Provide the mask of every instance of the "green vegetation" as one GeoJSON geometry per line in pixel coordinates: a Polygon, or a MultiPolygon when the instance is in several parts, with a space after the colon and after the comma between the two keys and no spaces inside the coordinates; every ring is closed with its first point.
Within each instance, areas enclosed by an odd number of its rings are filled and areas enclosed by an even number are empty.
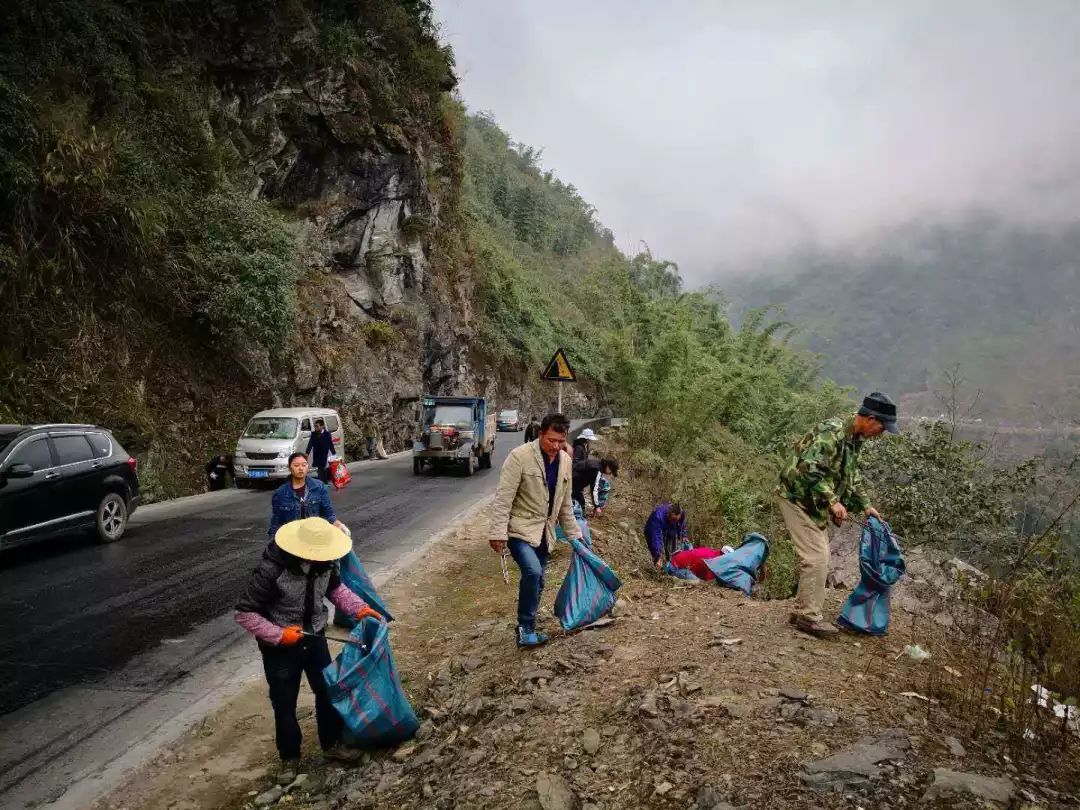
{"type": "MultiPolygon", "coordinates": [[[[0,378],[5,380],[0,416],[7,421],[78,419],[109,424],[141,460],[151,496],[186,494],[200,479],[194,460],[232,440],[245,414],[265,403],[266,379],[243,378],[291,350],[303,267],[305,211],[319,201],[277,192],[271,154],[291,138],[325,152],[345,143],[381,142],[409,155],[418,145],[443,164],[452,180],[457,167],[444,99],[454,83],[452,55],[437,39],[430,4],[424,0],[290,0],[271,4],[242,0],[209,3],[111,0],[14,0],[0,7],[0,308],[9,339],[0,343],[0,378]],[[335,117],[331,138],[294,88],[312,88],[313,78],[350,103],[350,115],[335,117]],[[283,91],[273,104],[258,106],[272,86],[283,91]],[[191,399],[196,406],[178,417],[176,400],[191,399]],[[177,420],[190,422],[184,430],[169,431],[177,420]]],[[[367,330],[368,344],[385,347],[397,337],[388,323],[367,330]]],[[[430,181],[438,193],[452,198],[454,189],[439,176],[430,181]]],[[[418,216],[407,230],[419,234],[431,225],[418,216]]]]}
{"type": "MultiPolygon", "coordinates": [[[[1076,508],[1080,500],[1080,457],[1074,450],[1070,460],[1040,458],[1009,468],[992,468],[985,462],[986,447],[957,439],[953,424],[937,422],[915,426],[903,436],[871,444],[866,453],[866,477],[894,530],[904,536],[907,550],[926,544],[982,568],[988,576],[967,581],[963,594],[966,604],[978,607],[978,612],[961,611],[950,636],[953,648],[943,653],[968,662],[956,694],[948,696],[979,730],[992,711],[1013,744],[1023,745],[1042,721],[1032,715],[1030,684],[1042,684],[1060,697],[1080,696],[1080,563],[1076,551],[1076,508]]],[[[1048,735],[1064,732],[1060,722],[1049,720],[1048,735]]]]}
{"type": "Polygon", "coordinates": [[[695,540],[702,544],[738,543],[745,531],[763,531],[774,540],[770,593],[787,596],[795,576],[794,556],[771,500],[779,464],[793,438],[824,417],[851,408],[844,391],[818,379],[819,358],[788,348],[761,311],[733,330],[720,306],[703,293],[684,293],[676,266],[645,253],[628,258],[615,249],[612,237],[577,191],[540,167],[538,150],[511,141],[488,114],[467,121],[465,207],[484,319],[480,349],[490,362],[521,364],[538,369],[556,346],[568,346],[575,369],[615,412],[633,417],[629,438],[639,466],[653,483],[656,498],[678,498],[689,508],[695,540]]]}

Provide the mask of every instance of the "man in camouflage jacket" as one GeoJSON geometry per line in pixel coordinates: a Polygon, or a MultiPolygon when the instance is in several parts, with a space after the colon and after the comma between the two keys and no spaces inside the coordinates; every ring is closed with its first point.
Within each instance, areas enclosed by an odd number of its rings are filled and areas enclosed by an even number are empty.
{"type": "Polygon", "coordinates": [[[838,630],[822,616],[829,556],[828,520],[839,527],[851,512],[860,512],[867,516],[880,517],[864,492],[858,467],[860,450],[864,441],[879,436],[884,432],[899,433],[895,405],[885,394],[874,392],[865,397],[857,413],[845,419],[828,418],[797,442],[794,455],[781,474],[778,491],[780,508],[800,561],[800,575],[795,607],[791,620],[799,629],[820,637],[836,636],[838,630]]]}

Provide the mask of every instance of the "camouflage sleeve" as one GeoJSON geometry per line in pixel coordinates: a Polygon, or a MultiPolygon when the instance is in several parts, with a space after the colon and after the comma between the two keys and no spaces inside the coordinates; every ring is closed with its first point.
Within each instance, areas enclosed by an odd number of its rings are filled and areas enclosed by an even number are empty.
{"type": "Polygon", "coordinates": [[[839,444],[841,440],[828,431],[823,431],[815,435],[813,440],[800,456],[798,466],[800,483],[813,497],[814,503],[830,505],[838,499],[833,487],[833,483],[838,473],[836,469],[839,444]]]}
{"type": "Polygon", "coordinates": [[[863,480],[857,465],[856,465],[852,475],[852,479],[850,489],[845,500],[845,506],[849,511],[862,512],[870,505],[870,499],[865,490],[863,480]]]}

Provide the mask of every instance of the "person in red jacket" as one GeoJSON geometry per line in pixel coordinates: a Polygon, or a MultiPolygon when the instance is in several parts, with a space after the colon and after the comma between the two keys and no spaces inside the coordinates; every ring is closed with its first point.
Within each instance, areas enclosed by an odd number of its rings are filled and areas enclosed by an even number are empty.
{"type": "Polygon", "coordinates": [[[697,547],[676,552],[671,557],[671,563],[677,568],[687,569],[700,579],[711,580],[715,577],[705,563],[706,560],[721,556],[726,552],[722,550],[706,547],[697,547]]]}

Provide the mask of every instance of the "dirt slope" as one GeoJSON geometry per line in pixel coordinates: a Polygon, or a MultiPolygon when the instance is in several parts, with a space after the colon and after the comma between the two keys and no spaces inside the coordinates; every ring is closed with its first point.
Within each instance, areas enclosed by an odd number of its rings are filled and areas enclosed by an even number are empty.
{"type": "MultiPolygon", "coordinates": [[[[825,808],[917,806],[936,780],[938,792],[951,776],[934,774],[934,768],[953,769],[971,783],[972,773],[1006,779],[1016,807],[1070,806],[1069,794],[1079,790],[1075,740],[1044,735],[1018,749],[991,726],[974,741],[966,733],[973,724],[950,714],[956,692],[945,666],[964,676],[971,663],[947,652],[944,626],[900,612],[887,639],[845,638],[830,644],[801,635],[786,624],[790,603],[758,601],[710,584],[687,585],[652,573],[638,529],[647,508],[625,476],[607,514],[593,523],[596,550],[623,576],[624,612],[609,626],[568,636],[557,632],[552,643],[537,652],[518,652],[511,637],[517,584],[503,585],[497,557],[486,547],[483,519],[464,526],[417,570],[393,583],[386,595],[400,619],[391,626],[394,652],[413,704],[425,720],[420,740],[375,755],[357,769],[326,768],[318,761],[310,715],[305,721],[310,781],[279,800],[291,807],[467,808],[680,807],[825,808]],[[901,651],[912,640],[936,653],[932,664],[915,664],[901,651]]],[[[141,775],[103,806],[157,808],[248,806],[272,784],[273,755],[269,709],[261,684],[203,726],[161,766],[141,775]]],[[[552,560],[542,613],[550,631],[558,627],[550,610],[569,557],[564,548],[552,560]]],[[[846,591],[833,590],[828,608],[838,610],[846,591]]]]}

